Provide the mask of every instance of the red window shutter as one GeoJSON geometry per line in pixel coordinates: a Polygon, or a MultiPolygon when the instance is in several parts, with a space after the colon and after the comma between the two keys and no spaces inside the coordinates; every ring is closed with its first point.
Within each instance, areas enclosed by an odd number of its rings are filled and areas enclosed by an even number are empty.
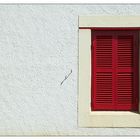
{"type": "Polygon", "coordinates": [[[127,34],[119,33],[117,36],[117,71],[116,75],[117,83],[116,87],[117,91],[116,90],[117,94],[116,100],[117,104],[116,109],[119,110],[137,110],[138,108],[138,41],[137,35],[134,31],[134,33],[130,33],[128,32],[127,34]]]}
{"type": "Polygon", "coordinates": [[[137,32],[135,31],[94,31],[93,34],[93,39],[92,60],[92,94],[91,99],[92,105],[91,103],[92,110],[137,110],[138,108],[138,46],[137,48],[138,43],[137,32]]]}

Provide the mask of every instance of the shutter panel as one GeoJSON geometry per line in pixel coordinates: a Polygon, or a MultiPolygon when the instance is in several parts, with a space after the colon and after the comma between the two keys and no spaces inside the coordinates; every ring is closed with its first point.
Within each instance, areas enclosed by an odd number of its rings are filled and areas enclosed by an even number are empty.
{"type": "Polygon", "coordinates": [[[92,60],[92,94],[91,98],[92,104],[91,103],[92,110],[137,110],[138,108],[138,46],[138,38],[137,32],[133,31],[130,32],[126,31],[94,31],[93,34],[93,39],[92,60]]]}
{"type": "Polygon", "coordinates": [[[112,51],[113,53],[112,47],[113,43],[113,39],[112,35],[107,33],[102,35],[99,31],[94,37],[94,42],[93,59],[93,65],[92,71],[93,75],[93,79],[95,79],[92,85],[93,85],[93,92],[97,94],[92,95],[94,96],[93,98],[95,99],[93,103],[94,109],[95,110],[108,110],[113,109],[113,96],[112,91],[113,93],[112,84],[112,51]]]}
{"type": "Polygon", "coordinates": [[[119,33],[119,34],[117,37],[117,76],[116,75],[117,83],[117,95],[116,100],[117,104],[116,109],[119,110],[137,110],[137,107],[138,103],[135,98],[139,98],[135,96],[137,94],[138,97],[138,90],[137,92],[138,86],[137,87],[138,81],[137,82],[138,77],[138,73],[137,69],[138,65],[137,61],[138,59],[138,48],[136,44],[135,44],[137,41],[136,35],[132,33],[129,35],[119,33]]]}

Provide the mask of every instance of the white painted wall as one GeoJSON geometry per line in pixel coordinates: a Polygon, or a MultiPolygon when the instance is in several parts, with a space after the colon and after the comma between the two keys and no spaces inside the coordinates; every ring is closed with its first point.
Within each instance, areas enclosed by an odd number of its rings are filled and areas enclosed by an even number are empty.
{"type": "Polygon", "coordinates": [[[140,15],[140,4],[132,5],[86,5],[88,4],[80,5],[29,5],[20,5],[0,5],[0,134],[3,135],[140,135],[140,128],[78,128],[77,121],[77,109],[78,81],[77,83],[78,71],[78,15],[140,15]],[[72,73],[66,81],[61,86],[60,84],[68,73],[69,74],[72,69],[72,73]]]}

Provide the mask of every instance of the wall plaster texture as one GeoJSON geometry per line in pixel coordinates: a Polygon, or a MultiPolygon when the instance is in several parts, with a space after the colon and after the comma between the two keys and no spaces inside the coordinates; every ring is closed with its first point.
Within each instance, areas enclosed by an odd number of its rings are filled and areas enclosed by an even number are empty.
{"type": "Polygon", "coordinates": [[[140,135],[140,128],[79,128],[77,122],[77,116],[78,78],[78,15],[85,15],[91,16],[100,15],[140,15],[140,4],[118,4],[114,5],[100,4],[96,5],[86,4],[81,5],[71,4],[72,5],[64,4],[28,4],[30,5],[24,4],[1,4],[0,7],[0,135],[95,135],[140,135]]]}

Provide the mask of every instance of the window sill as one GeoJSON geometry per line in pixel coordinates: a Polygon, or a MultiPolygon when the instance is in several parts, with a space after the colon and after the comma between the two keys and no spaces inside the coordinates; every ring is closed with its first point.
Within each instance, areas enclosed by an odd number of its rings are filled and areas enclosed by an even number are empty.
{"type": "Polygon", "coordinates": [[[132,127],[130,128],[134,127],[135,128],[140,127],[140,114],[134,112],[124,111],[97,111],[93,111],[91,112],[90,112],[83,116],[83,118],[79,118],[79,126],[82,127],[111,127],[109,128],[116,127],[132,127]]]}

